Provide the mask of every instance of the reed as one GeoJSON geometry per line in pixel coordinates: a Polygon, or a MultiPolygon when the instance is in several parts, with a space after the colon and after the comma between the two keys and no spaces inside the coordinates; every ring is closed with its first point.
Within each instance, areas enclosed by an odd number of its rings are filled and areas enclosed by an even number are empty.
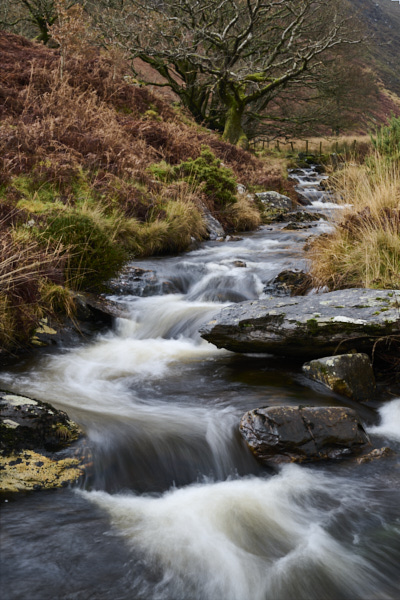
{"type": "Polygon", "coordinates": [[[331,290],[351,287],[358,287],[391,289],[400,287],[400,162],[389,161],[376,154],[368,158],[363,166],[349,165],[333,177],[332,185],[339,197],[339,202],[349,206],[345,208],[338,219],[333,233],[325,237],[318,238],[312,245],[310,253],[312,261],[311,273],[316,287],[320,288],[326,286],[331,290]]]}

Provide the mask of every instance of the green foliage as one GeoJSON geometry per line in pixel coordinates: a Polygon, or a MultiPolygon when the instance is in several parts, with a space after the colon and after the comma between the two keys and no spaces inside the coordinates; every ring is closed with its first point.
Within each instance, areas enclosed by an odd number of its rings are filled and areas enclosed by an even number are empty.
{"type": "Polygon", "coordinates": [[[221,165],[221,162],[208,147],[202,145],[202,150],[200,156],[195,159],[190,158],[176,166],[172,167],[163,161],[155,165],[151,165],[151,173],[159,179],[166,182],[181,179],[188,182],[193,185],[202,185],[202,189],[206,195],[218,205],[222,207],[232,204],[236,202],[236,182],[232,170],[221,165]]]}
{"type": "Polygon", "coordinates": [[[397,118],[393,116],[387,126],[382,126],[376,133],[376,139],[371,134],[371,138],[373,145],[378,152],[383,156],[396,159],[400,158],[400,117],[397,118]]]}
{"type": "Polygon", "coordinates": [[[66,270],[66,277],[72,287],[77,288],[93,288],[112,276],[120,268],[127,257],[125,250],[119,244],[112,241],[107,233],[88,216],[75,211],[58,213],[53,219],[48,221],[47,226],[42,235],[45,240],[55,244],[62,244],[67,250],[69,258],[66,270]]]}
{"type": "Polygon", "coordinates": [[[236,202],[236,182],[232,171],[226,167],[222,166],[220,160],[206,147],[202,147],[201,155],[196,160],[191,159],[178,165],[176,168],[178,172],[182,173],[187,180],[191,181],[204,183],[204,192],[218,204],[224,206],[236,202]]]}

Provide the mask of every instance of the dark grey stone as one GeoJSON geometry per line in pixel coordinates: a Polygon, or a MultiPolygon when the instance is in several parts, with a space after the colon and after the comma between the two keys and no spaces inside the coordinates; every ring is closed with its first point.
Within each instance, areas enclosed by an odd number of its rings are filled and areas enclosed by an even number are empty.
{"type": "Polygon", "coordinates": [[[305,462],[337,458],[363,450],[370,442],[368,437],[355,411],[349,408],[339,407],[327,407],[280,406],[254,409],[246,413],[242,418],[240,425],[240,432],[256,458],[267,465],[271,465],[289,462],[305,462]]]}
{"type": "Polygon", "coordinates": [[[309,362],[303,365],[303,372],[313,380],[320,381],[335,392],[343,395],[357,401],[371,400],[374,396],[376,388],[375,379],[370,359],[368,354],[358,353],[356,354],[346,354],[321,358],[309,362]]]}
{"type": "Polygon", "coordinates": [[[261,352],[312,359],[355,350],[359,352],[370,352],[377,339],[390,335],[400,335],[400,290],[350,289],[306,296],[295,296],[288,298],[269,298],[243,302],[223,308],[213,319],[201,328],[201,336],[218,347],[222,347],[232,351],[248,353],[261,352]]]}

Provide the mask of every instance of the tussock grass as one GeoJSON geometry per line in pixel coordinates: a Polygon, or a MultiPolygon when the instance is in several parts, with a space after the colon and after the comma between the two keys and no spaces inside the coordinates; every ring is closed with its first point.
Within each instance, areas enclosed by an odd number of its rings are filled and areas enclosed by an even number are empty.
{"type": "Polygon", "coordinates": [[[255,229],[261,225],[262,219],[260,212],[253,199],[244,194],[238,195],[238,200],[233,204],[228,206],[224,211],[225,217],[228,222],[232,223],[234,229],[238,231],[250,231],[255,229]]]}
{"type": "Polygon", "coordinates": [[[316,287],[328,286],[330,290],[353,287],[378,288],[386,289],[400,288],[400,162],[389,161],[377,155],[370,157],[363,166],[349,165],[333,177],[332,185],[340,197],[339,201],[352,207],[344,209],[332,234],[319,238],[313,243],[311,251],[312,265],[311,273],[316,287]]]}
{"type": "MultiPolygon", "coordinates": [[[[62,282],[63,264],[64,260],[60,248],[43,247],[28,233],[24,236],[14,234],[13,230],[0,228],[0,348],[10,348],[25,340],[32,332],[44,315],[52,312],[52,304],[46,296],[42,294],[44,287],[50,285],[58,285],[62,282]]],[[[70,299],[65,305],[70,306],[70,299]]]]}

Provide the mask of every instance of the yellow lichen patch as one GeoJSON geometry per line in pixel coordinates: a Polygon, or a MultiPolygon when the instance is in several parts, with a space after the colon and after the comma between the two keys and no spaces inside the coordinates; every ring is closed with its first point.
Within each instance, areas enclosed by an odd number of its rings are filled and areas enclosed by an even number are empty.
{"type": "Polygon", "coordinates": [[[62,487],[77,480],[83,474],[84,470],[79,460],[70,458],[59,460],[53,460],[41,454],[31,451],[24,451],[19,454],[13,454],[7,457],[0,457],[0,464],[1,476],[0,491],[5,492],[16,492],[43,489],[49,489],[62,487]]]}

